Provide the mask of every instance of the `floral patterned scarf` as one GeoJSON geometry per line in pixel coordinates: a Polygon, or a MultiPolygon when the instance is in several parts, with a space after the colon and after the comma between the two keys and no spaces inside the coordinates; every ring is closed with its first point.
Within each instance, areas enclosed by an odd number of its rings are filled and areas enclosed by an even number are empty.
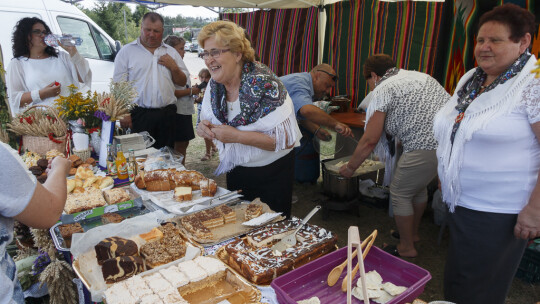
{"type": "Polygon", "coordinates": [[[218,83],[211,79],[211,104],[212,110],[216,118],[222,123],[235,127],[248,125],[253,123],[270,113],[283,104],[287,95],[287,92],[283,84],[279,79],[269,68],[262,64],[257,62],[248,62],[243,65],[239,93],[240,113],[229,122],[227,115],[227,111],[226,90],[224,85],[218,83]]]}
{"type": "Polygon", "coordinates": [[[451,142],[453,142],[458,129],[465,115],[465,112],[468,107],[480,94],[488,92],[500,84],[503,84],[507,81],[515,76],[521,71],[528,61],[531,55],[529,52],[525,52],[504,72],[499,75],[489,86],[485,87],[482,86],[487,76],[487,75],[479,66],[472,76],[462,87],[457,93],[458,97],[456,108],[459,111],[454,123],[451,135],[451,142]]]}

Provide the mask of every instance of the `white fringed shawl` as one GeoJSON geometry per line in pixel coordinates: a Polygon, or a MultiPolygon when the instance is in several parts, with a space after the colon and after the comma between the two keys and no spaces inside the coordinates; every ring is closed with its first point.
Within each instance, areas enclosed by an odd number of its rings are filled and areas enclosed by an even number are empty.
{"type": "MultiPolygon", "coordinates": [[[[424,87],[422,86],[426,81],[427,75],[422,73],[400,69],[397,74],[388,78],[381,83],[373,90],[371,100],[366,112],[366,121],[365,126],[367,127],[370,118],[380,107],[382,105],[390,103],[392,99],[399,98],[403,98],[409,91],[420,90],[424,87]]],[[[391,157],[385,130],[383,129],[381,136],[373,152],[380,158],[380,160],[385,162],[385,173],[383,183],[384,186],[388,186],[391,181],[396,163],[397,152],[391,157]]],[[[396,144],[399,139],[396,137],[396,144]]]]}
{"type": "MultiPolygon", "coordinates": [[[[298,126],[294,114],[293,104],[291,99],[288,94],[283,104],[264,117],[251,124],[243,126],[236,127],[238,130],[259,132],[275,138],[275,152],[286,149],[297,142],[299,138],[298,126]]],[[[217,140],[213,140],[219,151],[220,162],[214,174],[218,175],[228,172],[237,166],[248,163],[261,155],[265,151],[256,147],[237,143],[223,143],[217,140]]],[[[213,113],[209,96],[211,90],[207,89],[202,103],[201,112],[201,120],[208,120],[213,124],[220,125],[221,123],[213,113]]]]}
{"type": "MultiPolygon", "coordinates": [[[[534,67],[536,60],[534,54],[529,59],[520,73],[503,84],[497,85],[493,90],[479,95],[469,106],[455,136],[453,146],[450,140],[451,134],[455,119],[458,113],[455,108],[459,96],[455,93],[449,101],[436,115],[434,121],[434,135],[439,144],[437,149],[438,165],[438,172],[441,183],[441,188],[444,201],[448,204],[451,212],[453,212],[461,196],[461,188],[459,178],[459,173],[462,165],[464,148],[465,144],[472,139],[474,133],[485,128],[487,124],[495,118],[510,113],[520,102],[523,90],[534,77],[530,72],[534,67]]],[[[457,92],[472,76],[476,69],[472,69],[461,78],[455,90],[457,92]]]]}

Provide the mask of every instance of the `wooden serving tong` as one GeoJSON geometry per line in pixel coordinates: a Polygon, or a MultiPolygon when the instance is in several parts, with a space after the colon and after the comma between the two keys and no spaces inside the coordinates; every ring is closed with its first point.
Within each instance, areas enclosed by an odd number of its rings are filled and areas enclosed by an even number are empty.
{"type": "MultiPolygon", "coordinates": [[[[330,286],[334,286],[337,282],[347,264],[347,259],[343,263],[335,267],[329,274],[327,280],[327,284],[330,286]]],[[[361,244],[361,248],[364,250],[363,257],[366,257],[377,235],[378,231],[374,230],[361,244]],[[366,246],[368,246],[367,248],[366,250],[366,246]]],[[[358,269],[358,264],[353,271],[353,278],[356,273],[358,269]]],[[[356,257],[357,251],[356,249],[352,254],[352,258],[356,257]]],[[[346,282],[346,276],[343,281],[346,282]]],[[[345,291],[345,289],[342,290],[345,291]]]]}

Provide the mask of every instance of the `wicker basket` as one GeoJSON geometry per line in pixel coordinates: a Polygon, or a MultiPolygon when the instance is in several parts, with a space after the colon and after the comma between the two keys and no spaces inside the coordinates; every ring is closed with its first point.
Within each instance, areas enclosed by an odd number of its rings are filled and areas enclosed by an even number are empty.
{"type": "MultiPolygon", "coordinates": [[[[48,151],[55,149],[65,154],[66,154],[66,140],[65,136],[61,137],[55,137],[54,140],[60,142],[58,143],[53,141],[47,137],[42,137],[27,135],[23,135],[23,148],[36,153],[44,157],[48,151]]],[[[57,111],[51,107],[44,105],[36,105],[32,106],[25,110],[25,113],[34,108],[40,107],[44,107],[48,109],[56,118],[59,122],[67,134],[67,127],[63,121],[63,120],[59,118],[57,111]]]]}
{"type": "Polygon", "coordinates": [[[87,149],[79,151],[73,149],[72,152],[75,156],[76,154],[84,163],[91,155],[90,149],[87,149]]]}

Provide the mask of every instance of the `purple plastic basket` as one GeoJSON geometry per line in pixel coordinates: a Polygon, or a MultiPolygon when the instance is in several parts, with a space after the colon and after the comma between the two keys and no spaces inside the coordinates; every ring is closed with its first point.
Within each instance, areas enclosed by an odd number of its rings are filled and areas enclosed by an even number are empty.
{"type": "MultiPolygon", "coordinates": [[[[288,303],[293,304],[300,300],[308,299],[314,296],[318,297],[323,304],[332,303],[346,303],[346,292],[341,292],[341,285],[347,271],[346,267],[335,286],[329,287],[326,282],[328,274],[332,269],[346,260],[347,256],[347,246],[336,251],[320,258],[275,279],[271,284],[275,291],[280,304],[288,303]]],[[[394,304],[411,302],[422,293],[426,284],[431,278],[430,272],[418,266],[391,255],[373,245],[364,262],[366,271],[376,270],[382,277],[384,282],[391,282],[399,286],[404,286],[408,288],[405,292],[395,297],[389,304],[394,304]]],[[[355,287],[359,276],[359,271],[352,282],[355,287]]],[[[352,296],[352,303],[363,303],[363,302],[352,296]]],[[[353,267],[358,262],[355,257],[353,267]]]]}

